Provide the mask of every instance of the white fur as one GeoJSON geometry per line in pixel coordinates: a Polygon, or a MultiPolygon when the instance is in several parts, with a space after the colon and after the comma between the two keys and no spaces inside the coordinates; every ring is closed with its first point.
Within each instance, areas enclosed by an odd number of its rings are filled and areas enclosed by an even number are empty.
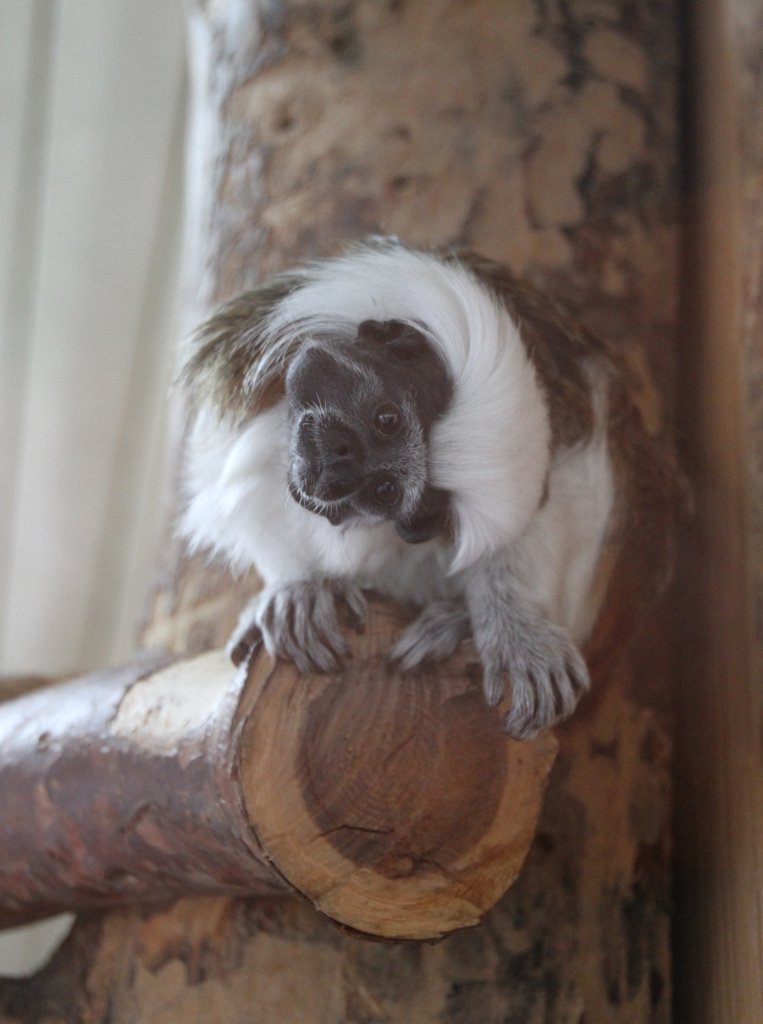
{"type": "Polygon", "coordinates": [[[281,373],[296,336],[302,340],[328,332],[351,339],[363,319],[405,319],[424,332],[441,353],[455,386],[449,410],[433,427],[430,445],[431,482],[452,492],[456,529],[456,547],[448,549],[439,541],[417,546],[404,544],[390,523],[334,525],[296,504],[287,491],[288,443],[285,402],[258,416],[241,431],[202,411],[191,434],[186,466],[187,508],[181,527],[193,546],[214,548],[239,569],[254,566],[269,585],[321,575],[348,576],[397,598],[424,602],[460,589],[459,572],[498,549],[509,548],[529,599],[581,638],[593,619],[586,597],[608,524],[612,502],[612,478],[603,430],[603,410],[596,410],[600,426],[589,443],[559,452],[551,466],[548,414],[535,374],[517,329],[506,311],[465,267],[392,245],[360,249],[304,270],[304,283],[278,304],[267,325],[270,355],[253,370],[248,386],[257,390],[281,373]],[[537,509],[547,477],[548,500],[537,509]]]}
{"type": "Polygon", "coordinates": [[[505,546],[522,533],[538,505],[548,470],[550,433],[547,412],[534,371],[515,324],[495,297],[465,267],[391,244],[354,250],[348,255],[311,266],[304,273],[304,284],[277,305],[266,329],[272,355],[260,363],[248,384],[256,390],[282,371],[285,355],[296,337],[327,332],[351,339],[358,324],[366,319],[405,320],[424,332],[442,356],[453,381],[454,394],[450,409],[433,428],[430,449],[431,483],[452,493],[457,540],[451,570],[461,570],[489,551],[505,546]]]}
{"type": "Polygon", "coordinates": [[[550,473],[548,498],[523,536],[512,548],[512,567],[525,596],[554,622],[567,628],[574,641],[579,642],[587,638],[599,608],[591,585],[610,522],[614,499],[614,482],[604,429],[599,429],[589,441],[558,452],[550,473]]]}
{"type": "Polygon", "coordinates": [[[389,522],[334,527],[324,518],[308,511],[292,499],[287,490],[287,438],[285,402],[254,419],[242,433],[209,413],[200,414],[190,435],[185,471],[186,508],[180,526],[192,549],[209,548],[226,559],[233,568],[242,571],[254,566],[267,584],[274,585],[317,576],[351,576],[367,587],[375,587],[398,599],[422,602],[447,592],[441,560],[443,550],[434,542],[413,547],[403,542],[389,522]]]}

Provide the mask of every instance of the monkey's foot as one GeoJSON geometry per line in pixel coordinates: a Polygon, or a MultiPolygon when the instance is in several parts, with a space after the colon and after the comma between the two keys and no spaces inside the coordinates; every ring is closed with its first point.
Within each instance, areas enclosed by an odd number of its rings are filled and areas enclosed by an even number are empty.
{"type": "Polygon", "coordinates": [[[296,582],[264,590],[246,607],[229,642],[228,649],[233,660],[242,646],[260,638],[273,656],[292,661],[301,672],[327,672],[338,669],[349,653],[340,625],[338,607],[340,601],[346,606],[352,627],[361,629],[366,619],[366,603],[360,588],[337,578],[296,582]]]}
{"type": "Polygon", "coordinates": [[[411,671],[425,663],[443,660],[453,653],[461,641],[470,633],[470,619],[465,605],[458,601],[441,600],[429,604],[411,625],[404,630],[390,651],[389,658],[393,665],[404,671],[411,671]]]}
{"type": "Polygon", "coordinates": [[[582,694],[590,685],[589,673],[580,653],[564,629],[543,619],[536,618],[531,622],[523,621],[521,630],[510,628],[480,650],[484,670],[483,685],[487,703],[497,704],[503,695],[505,676],[509,677],[513,703],[503,722],[506,732],[518,739],[530,738],[571,714],[582,694]]]}

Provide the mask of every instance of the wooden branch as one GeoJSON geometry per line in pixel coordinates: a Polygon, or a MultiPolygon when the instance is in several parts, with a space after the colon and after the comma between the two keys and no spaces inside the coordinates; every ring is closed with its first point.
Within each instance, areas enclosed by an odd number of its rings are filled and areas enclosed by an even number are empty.
{"type": "Polygon", "coordinates": [[[428,938],[477,922],[514,880],[530,845],[556,743],[549,734],[522,744],[503,736],[499,709],[488,709],[463,654],[439,670],[414,677],[390,675],[383,658],[399,619],[387,606],[373,606],[366,636],[355,641],[355,659],[340,676],[304,676],[260,651],[247,669],[236,671],[220,650],[169,665],[143,664],[77,679],[0,704],[0,924],[7,926],[60,910],[81,910],[130,902],[155,904],[187,894],[252,894],[296,889],[323,912],[354,929],[386,937],[428,938]]]}

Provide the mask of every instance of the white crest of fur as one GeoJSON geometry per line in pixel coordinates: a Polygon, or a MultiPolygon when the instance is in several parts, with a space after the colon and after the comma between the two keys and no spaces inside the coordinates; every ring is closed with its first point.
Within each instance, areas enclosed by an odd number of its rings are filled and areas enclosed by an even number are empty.
{"type": "Polygon", "coordinates": [[[429,468],[433,485],[451,491],[456,532],[456,548],[451,569],[460,571],[484,555],[515,540],[527,526],[540,501],[549,466],[550,433],[547,409],[531,362],[517,328],[498,300],[466,267],[391,243],[353,250],[349,254],[311,266],[304,271],[304,283],[275,306],[266,329],[272,355],[258,366],[249,386],[261,387],[281,371],[295,340],[325,333],[352,339],[359,323],[366,319],[407,321],[425,333],[443,358],[455,388],[450,408],[432,429],[429,468]]]}

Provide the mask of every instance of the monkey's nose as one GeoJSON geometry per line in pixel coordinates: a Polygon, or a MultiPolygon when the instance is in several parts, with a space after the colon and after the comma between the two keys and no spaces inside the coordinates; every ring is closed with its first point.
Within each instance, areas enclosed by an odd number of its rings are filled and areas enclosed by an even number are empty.
{"type": "Polygon", "coordinates": [[[325,501],[336,501],[349,496],[357,490],[359,485],[358,478],[353,466],[340,462],[329,466],[325,466],[316,483],[315,492],[316,496],[325,501]]]}
{"type": "Polygon", "coordinates": [[[324,425],[318,439],[318,445],[320,456],[324,469],[335,469],[344,472],[356,470],[362,458],[362,449],[359,441],[353,431],[341,424],[330,423],[324,425]]]}
{"type": "Polygon", "coordinates": [[[326,501],[337,501],[354,493],[359,487],[362,473],[363,459],[363,450],[360,441],[353,431],[342,422],[332,419],[325,419],[320,422],[310,424],[314,446],[316,475],[314,487],[314,496],[326,501]]]}

